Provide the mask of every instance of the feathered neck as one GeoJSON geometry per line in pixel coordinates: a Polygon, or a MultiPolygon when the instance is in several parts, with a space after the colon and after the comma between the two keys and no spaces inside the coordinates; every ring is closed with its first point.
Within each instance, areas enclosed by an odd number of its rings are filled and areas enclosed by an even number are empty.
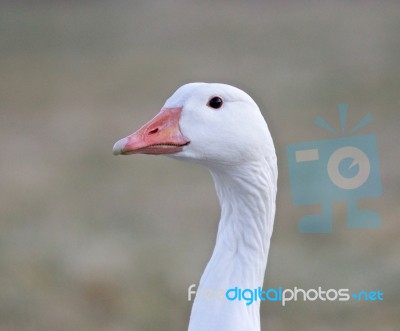
{"type": "MultiPolygon", "coordinates": [[[[228,289],[236,287],[243,289],[255,289],[262,286],[266,267],[275,213],[275,204],[277,180],[277,173],[276,156],[238,165],[220,167],[216,166],[210,168],[221,207],[221,219],[219,225],[215,248],[211,258],[201,278],[198,291],[219,291],[224,294],[228,289]]],[[[205,300],[201,297],[197,297],[194,302],[188,331],[225,331],[253,331],[260,330],[259,301],[255,301],[248,307],[244,301],[229,301],[224,297],[218,301],[205,300]]]]}

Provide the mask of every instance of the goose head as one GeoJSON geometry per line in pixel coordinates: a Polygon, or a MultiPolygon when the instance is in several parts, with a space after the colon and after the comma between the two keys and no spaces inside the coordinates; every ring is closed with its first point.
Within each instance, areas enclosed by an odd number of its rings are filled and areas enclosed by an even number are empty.
{"type": "Polygon", "coordinates": [[[223,165],[238,164],[256,159],[268,157],[275,154],[272,139],[265,121],[257,105],[248,94],[237,88],[229,85],[216,83],[191,83],[182,86],[167,100],[159,113],[151,120],[134,133],[116,142],[113,149],[114,155],[143,154],[161,154],[173,157],[210,165],[215,164],[223,165]]]}

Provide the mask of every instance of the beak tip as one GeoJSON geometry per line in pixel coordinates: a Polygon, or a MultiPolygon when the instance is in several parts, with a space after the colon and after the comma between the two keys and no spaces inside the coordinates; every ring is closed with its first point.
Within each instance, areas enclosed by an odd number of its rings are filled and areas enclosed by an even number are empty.
{"type": "Polygon", "coordinates": [[[127,138],[123,138],[116,142],[113,147],[113,155],[121,155],[125,146],[127,142],[127,138]]]}

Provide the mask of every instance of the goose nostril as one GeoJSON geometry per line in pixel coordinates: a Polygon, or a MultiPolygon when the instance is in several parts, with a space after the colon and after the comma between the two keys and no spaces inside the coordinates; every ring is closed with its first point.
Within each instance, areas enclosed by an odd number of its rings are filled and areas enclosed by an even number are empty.
{"type": "Polygon", "coordinates": [[[152,135],[158,132],[160,130],[157,128],[153,129],[147,133],[149,134],[147,135],[152,135]]]}

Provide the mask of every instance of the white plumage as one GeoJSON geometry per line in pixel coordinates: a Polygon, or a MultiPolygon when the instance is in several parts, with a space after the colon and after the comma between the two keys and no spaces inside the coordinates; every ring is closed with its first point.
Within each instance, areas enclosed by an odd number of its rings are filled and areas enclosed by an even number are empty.
{"type": "MultiPolygon", "coordinates": [[[[232,287],[255,289],[262,286],[266,267],[275,213],[275,201],[277,185],[277,164],[274,146],[268,127],[257,105],[248,94],[232,86],[222,84],[192,83],[180,87],[167,101],[159,114],[135,133],[117,142],[114,146],[114,154],[131,154],[135,153],[156,154],[164,154],[174,158],[196,162],[204,165],[209,169],[213,178],[221,207],[221,217],[214,252],[201,278],[198,289],[217,290],[227,290],[232,287]]],[[[193,304],[188,331],[253,331],[260,330],[260,300],[248,305],[243,301],[210,301],[197,297],[193,304]]]]}

